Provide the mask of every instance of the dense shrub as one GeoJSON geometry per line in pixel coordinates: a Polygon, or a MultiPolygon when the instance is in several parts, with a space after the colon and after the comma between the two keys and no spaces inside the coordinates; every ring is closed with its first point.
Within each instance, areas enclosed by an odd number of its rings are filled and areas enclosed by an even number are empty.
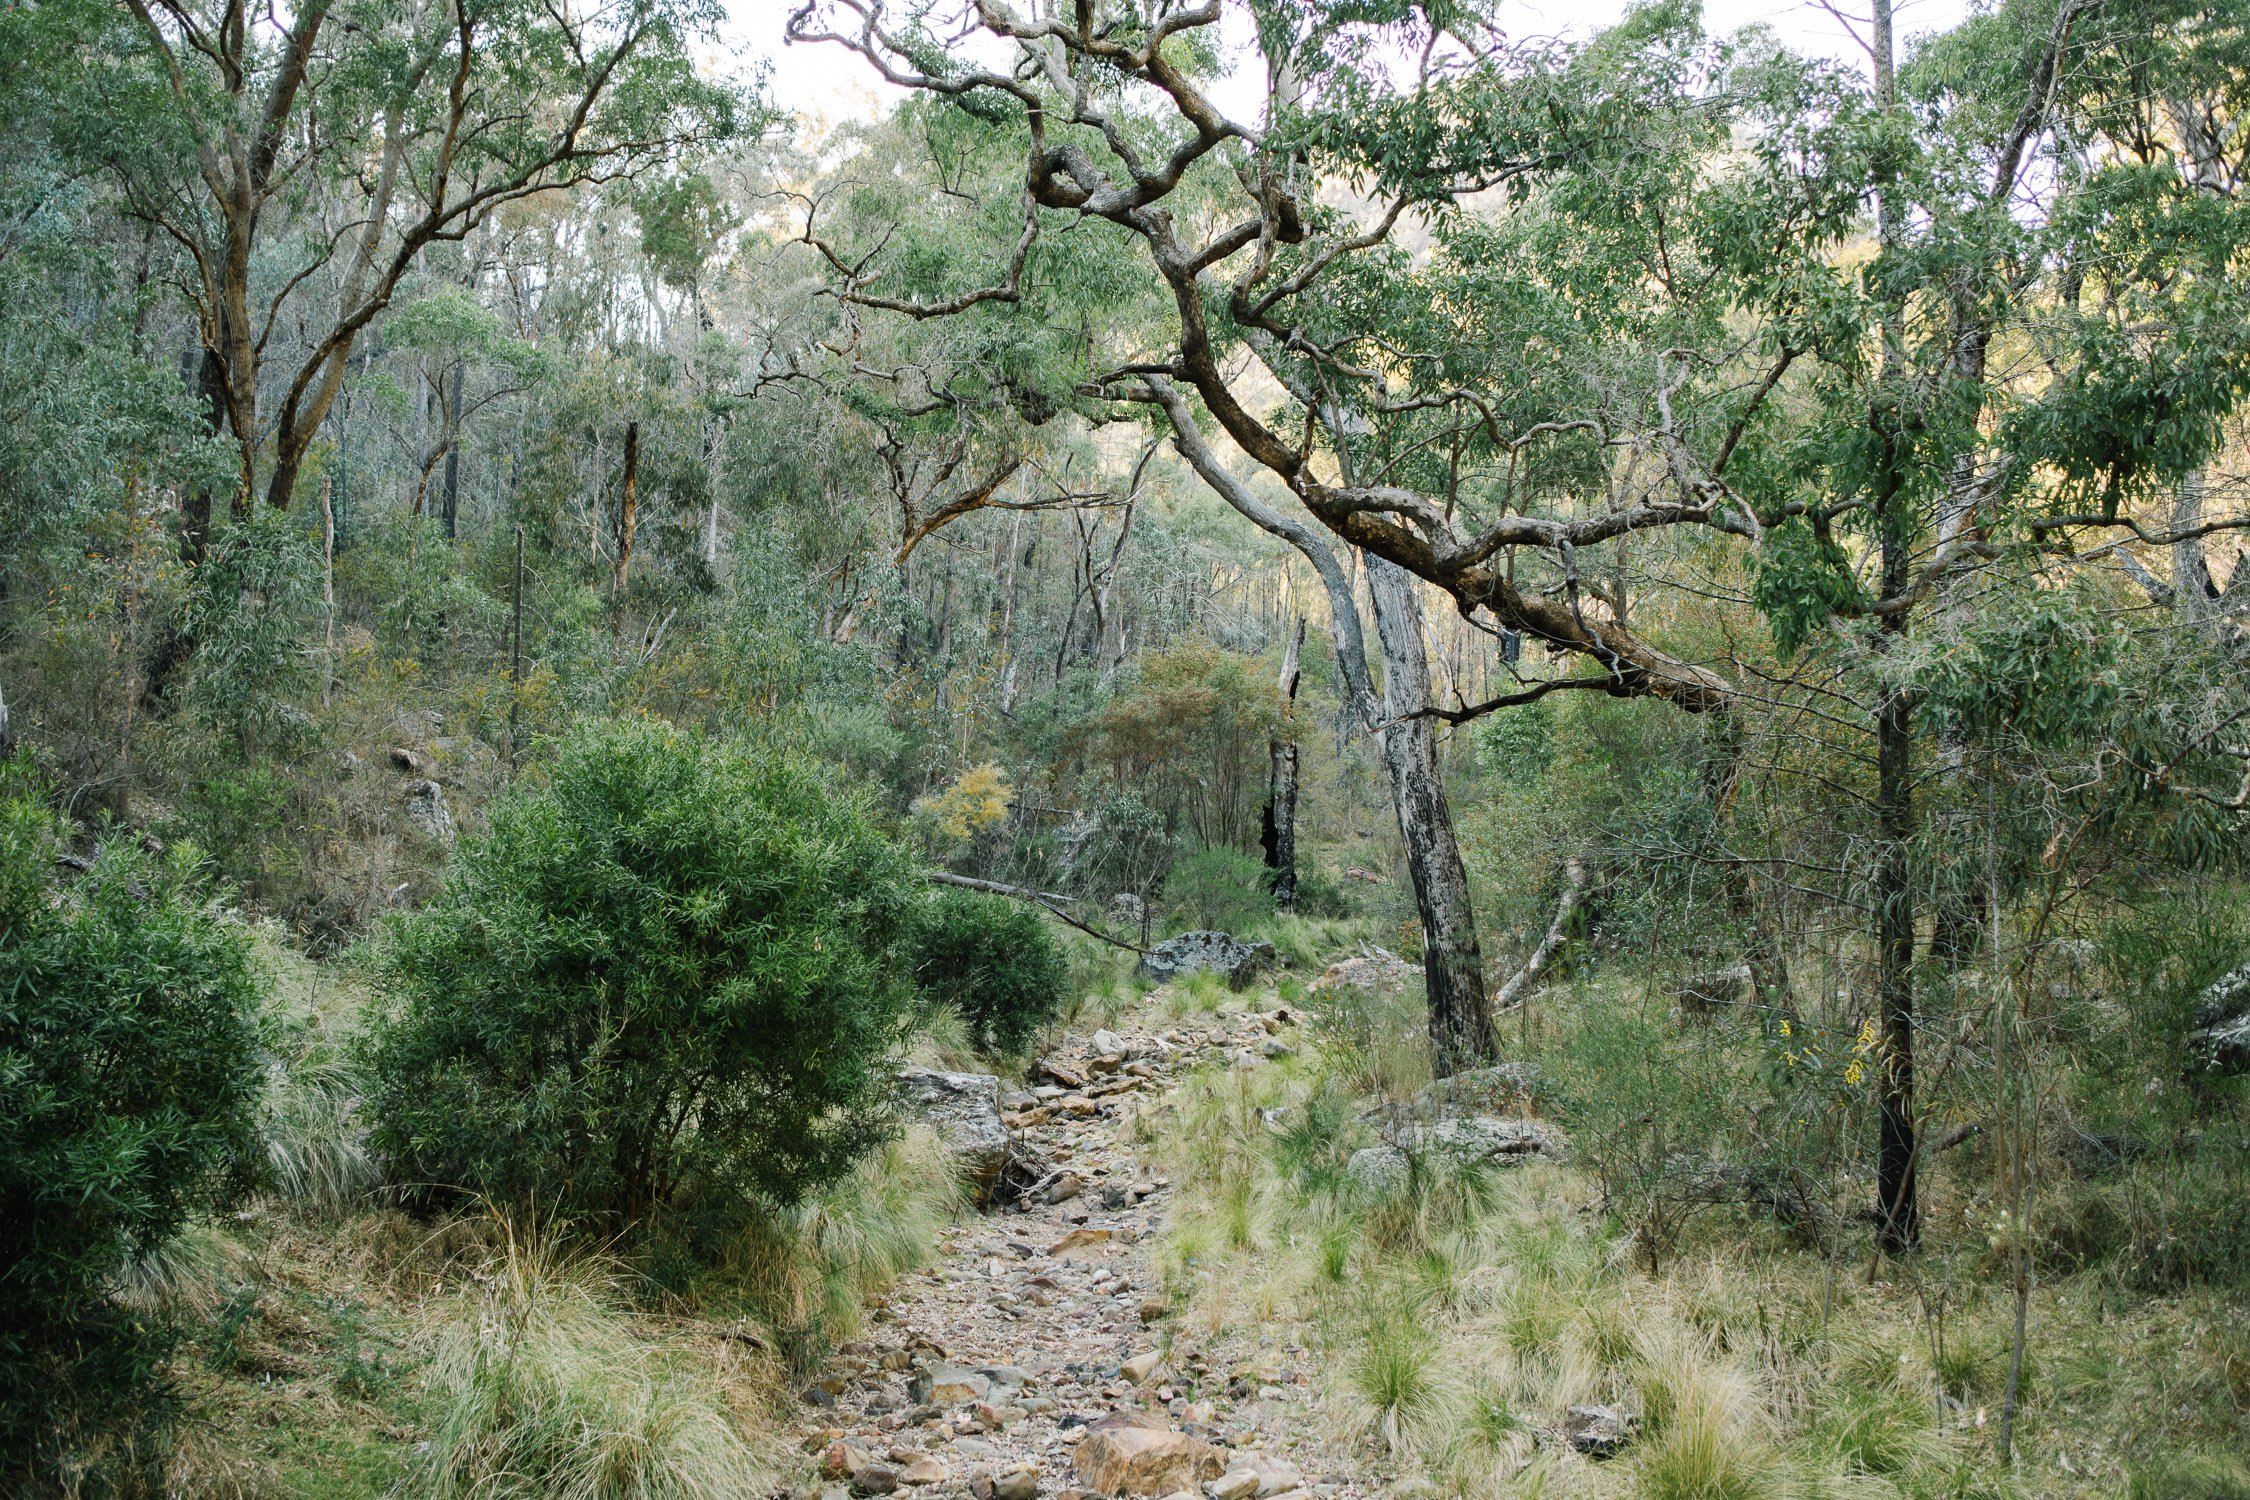
{"type": "Polygon", "coordinates": [[[1257,857],[1231,847],[1210,847],[1193,852],[1177,861],[1165,878],[1164,899],[1171,925],[1180,928],[1211,928],[1236,933],[1273,916],[1272,874],[1257,857]]]}
{"type": "Polygon", "coordinates": [[[64,827],[39,801],[22,760],[0,767],[0,1307],[0,1489],[16,1464],[51,1465],[93,1443],[99,1430],[152,1419],[163,1407],[157,1373],[169,1341],[159,1321],[121,1308],[112,1297],[133,1265],[162,1251],[198,1211],[222,1207],[250,1183],[260,1085],[255,978],[247,936],[196,895],[198,865],[190,852],[154,857],[121,838],[102,843],[83,877],[56,884],[64,827]]]}
{"type": "Polygon", "coordinates": [[[493,808],[489,835],[460,849],[437,900],[393,927],[385,955],[397,1001],[370,1035],[372,1138],[399,1183],[421,1193],[448,1187],[622,1226],[691,1203],[724,1218],[753,1196],[784,1204],[844,1173],[883,1132],[889,1063],[914,1011],[899,951],[912,890],[907,858],[872,827],[860,802],[828,790],[800,761],[742,751],[649,722],[594,725],[563,746],[544,790],[508,797],[493,808]]]}
{"type": "Polygon", "coordinates": [[[931,893],[919,906],[914,934],[915,980],[926,998],[956,1010],[980,1049],[1005,1053],[1020,1052],[1063,1005],[1069,978],[1067,960],[1043,919],[1028,907],[1000,897],[942,888],[931,893]]]}

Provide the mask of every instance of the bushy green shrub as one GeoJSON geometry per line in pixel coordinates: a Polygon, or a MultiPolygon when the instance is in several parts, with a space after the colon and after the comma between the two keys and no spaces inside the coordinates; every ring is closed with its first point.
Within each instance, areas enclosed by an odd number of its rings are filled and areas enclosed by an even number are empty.
{"type": "Polygon", "coordinates": [[[64,827],[39,799],[22,758],[0,766],[0,1306],[0,1490],[16,1465],[48,1466],[90,1443],[101,1429],[149,1420],[164,1408],[157,1373],[169,1341],[159,1319],[133,1312],[112,1299],[131,1266],[160,1252],[198,1212],[223,1206],[250,1184],[260,1088],[255,976],[247,936],[197,894],[198,865],[191,851],[153,857],[122,838],[103,842],[82,878],[56,883],[64,827]]]}
{"type": "Polygon", "coordinates": [[[408,1190],[458,1189],[623,1228],[670,1209],[696,1208],[714,1227],[756,1197],[783,1204],[844,1173],[883,1132],[890,1063],[915,1010],[900,951],[913,888],[907,857],[870,824],[862,801],[827,788],[801,761],[740,750],[650,722],[590,725],[561,747],[545,790],[510,795],[493,808],[489,835],[461,847],[436,901],[393,926],[384,956],[397,1003],[373,1025],[368,1046],[373,1144],[408,1190]]]}
{"type": "Polygon", "coordinates": [[[1237,933],[1271,918],[1274,910],[1270,872],[1257,857],[1234,848],[1221,846],[1200,849],[1175,861],[1164,882],[1164,899],[1170,926],[1186,929],[1205,928],[1237,933]]]}
{"type": "Polygon", "coordinates": [[[976,1045],[990,1052],[1019,1053],[1059,1011],[1066,997],[1070,966],[1043,918],[1026,906],[998,896],[941,888],[930,893],[918,907],[913,939],[915,980],[925,997],[958,1012],[976,1045]]]}

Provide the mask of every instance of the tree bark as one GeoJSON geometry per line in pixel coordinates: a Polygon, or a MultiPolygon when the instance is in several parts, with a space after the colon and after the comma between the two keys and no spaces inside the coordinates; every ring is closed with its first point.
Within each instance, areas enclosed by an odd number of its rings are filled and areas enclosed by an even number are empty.
{"type": "Polygon", "coordinates": [[[1886,686],[1877,712],[1879,854],[1875,884],[1878,960],[1877,989],[1883,1036],[1879,1094],[1878,1208],[1880,1245],[1886,1254],[1909,1254],[1918,1244],[1917,1146],[1914,1116],[1914,1047],[1915,1001],[1912,970],[1915,922],[1909,841],[1912,829],[1911,701],[1902,689],[1886,686]]]}
{"type": "Polygon", "coordinates": [[[617,548],[612,581],[613,636],[621,628],[627,575],[637,521],[637,472],[639,452],[638,422],[628,422],[623,463],[622,497],[617,530],[617,548]]]}
{"type": "Polygon", "coordinates": [[[1438,763],[1435,719],[1423,715],[1431,699],[1417,580],[1394,563],[1369,555],[1368,568],[1384,670],[1382,748],[1393,781],[1394,799],[1423,929],[1425,978],[1433,1072],[1440,1078],[1496,1061],[1497,1047],[1469,891],[1438,763]]]}
{"type": "Polygon", "coordinates": [[[1385,697],[1375,697],[1357,604],[1341,561],[1307,524],[1266,504],[1224,466],[1199,429],[1183,395],[1166,380],[1149,379],[1147,393],[1168,415],[1177,449],[1209,487],[1247,520],[1295,547],[1313,567],[1329,600],[1333,650],[1345,692],[1339,719],[1358,725],[1378,725],[1423,927],[1433,1067],[1441,1077],[1496,1060],[1497,1050],[1467,885],[1437,762],[1433,720],[1400,716],[1414,707],[1394,708],[1391,700],[1429,707],[1429,680],[1421,628],[1421,611],[1410,575],[1369,553],[1365,557],[1385,664],[1385,697]]]}
{"type": "MultiPolygon", "coordinates": [[[[1878,1246],[1887,1255],[1910,1254],[1919,1244],[1919,1212],[1916,1171],[1918,1151],[1914,1115],[1914,959],[1915,919],[1912,856],[1912,700],[1909,688],[1888,675],[1879,688],[1876,711],[1878,856],[1873,885],[1877,957],[1877,996],[1881,1017],[1877,1183],[1878,1246]]],[[[1911,510],[1898,451],[1907,389],[1903,310],[1894,304],[1883,314],[1880,388],[1870,424],[1883,443],[1883,471],[1874,509],[1879,535],[1883,597],[1896,600],[1909,594],[1914,551],[1911,510]]],[[[1870,42],[1877,104],[1887,113],[1897,108],[1892,0],[1872,0],[1870,42]]],[[[1900,215],[1890,190],[1876,195],[1878,240],[1889,249],[1901,238],[1900,215]]],[[[1910,614],[1903,610],[1882,617],[1881,648],[1893,657],[1905,646],[1910,614]]]]}
{"type": "Polygon", "coordinates": [[[1269,793],[1264,814],[1261,841],[1267,868],[1273,872],[1272,889],[1276,905],[1282,911],[1294,910],[1297,896],[1296,840],[1296,813],[1299,759],[1294,710],[1300,677],[1299,660],[1307,622],[1300,614],[1289,639],[1279,677],[1280,723],[1269,741],[1269,793]]]}
{"type": "Polygon", "coordinates": [[[446,428],[446,452],[444,470],[443,522],[447,539],[457,539],[459,453],[466,366],[465,361],[456,361],[450,396],[450,413],[446,428]]]}

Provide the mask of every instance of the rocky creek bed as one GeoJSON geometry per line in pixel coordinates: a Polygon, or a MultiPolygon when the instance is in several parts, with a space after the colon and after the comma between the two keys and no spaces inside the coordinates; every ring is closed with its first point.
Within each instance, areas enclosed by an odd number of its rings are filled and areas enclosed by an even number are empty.
{"type": "Polygon", "coordinates": [[[1085,1500],[1094,1495],[1194,1496],[1194,1500],[1347,1500],[1377,1487],[1354,1473],[1350,1437],[1324,1406],[1311,1355],[1278,1326],[1210,1332],[1182,1325],[1161,1289],[1155,1254],[1175,1193],[1133,1143],[1135,1115],[1158,1107],[1182,1074],[1203,1064],[1255,1069],[1292,1048],[1293,1014],[1248,995],[1215,1016],[1172,1018],[1159,989],[1104,1030],[1068,1038],[1032,1068],[1032,1086],[998,1094],[1014,1153],[989,1210],[965,1215],[942,1239],[933,1265],[904,1281],[872,1310],[865,1335],[843,1346],[805,1390],[797,1436],[816,1469],[793,1500],[840,1500],[880,1494],[973,1495],[979,1500],[1085,1500]]]}

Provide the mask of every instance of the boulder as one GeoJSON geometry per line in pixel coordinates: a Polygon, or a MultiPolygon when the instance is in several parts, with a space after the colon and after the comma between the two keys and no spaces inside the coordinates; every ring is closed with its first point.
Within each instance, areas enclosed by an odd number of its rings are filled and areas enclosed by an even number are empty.
{"type": "Polygon", "coordinates": [[[900,1480],[910,1486],[924,1486],[941,1483],[947,1478],[947,1470],[941,1461],[932,1456],[926,1454],[918,1456],[906,1464],[900,1472],[900,1480]]]}
{"type": "Polygon", "coordinates": [[[1275,961],[1275,951],[1271,942],[1243,943],[1224,933],[1206,930],[1188,932],[1155,945],[1142,957],[1137,971],[1143,979],[1163,983],[1193,972],[1213,972],[1235,989],[1246,988],[1275,961]]]}
{"type": "Polygon", "coordinates": [[[1122,1059],[1131,1059],[1140,1057],[1148,1050],[1145,1045],[1106,1029],[1098,1029],[1091,1038],[1089,1044],[1091,1052],[1098,1056],[1113,1056],[1122,1059]]]}
{"type": "Polygon", "coordinates": [[[1239,1457],[1234,1462],[1235,1467],[1246,1467],[1259,1478],[1259,1497],[1270,1497],[1302,1489],[1305,1483],[1303,1474],[1295,1463],[1277,1455],[1255,1451],[1239,1457]]]}
{"type": "Polygon", "coordinates": [[[1385,1196],[1398,1190],[1406,1183],[1410,1174],[1410,1161],[1405,1151],[1396,1146],[1384,1144],[1356,1150],[1346,1163],[1347,1178],[1364,1192],[1376,1196],[1385,1196]]]}
{"type": "Polygon", "coordinates": [[[1432,1120],[1465,1115],[1504,1115],[1528,1111],[1541,1080],[1535,1064],[1502,1063],[1435,1080],[1417,1092],[1407,1112],[1417,1119],[1432,1120]]]}
{"type": "Polygon", "coordinates": [[[408,822],[427,837],[444,846],[451,847],[455,838],[455,827],[443,787],[436,780],[418,779],[407,782],[401,790],[408,822]]]}
{"type": "Polygon", "coordinates": [[[1120,1372],[1123,1378],[1136,1385],[1145,1384],[1163,1359],[1160,1351],[1150,1349],[1136,1354],[1121,1363],[1120,1372]]]}
{"type": "Polygon", "coordinates": [[[2228,1073],[2250,1072],[2250,965],[2243,965],[2207,987],[2199,999],[2195,1029],[2189,1038],[2192,1053],[2207,1069],[2228,1073]]]}
{"type": "Polygon", "coordinates": [[[1629,1442],[1638,1424],[1633,1416],[1616,1408],[1596,1405],[1575,1405],[1567,1408],[1563,1433],[1572,1448],[1596,1458],[1614,1457],[1629,1442]]]}
{"type": "Polygon", "coordinates": [[[1397,1133],[1392,1143],[1411,1153],[1443,1155],[1459,1161],[1477,1161],[1497,1165],[1512,1165],[1534,1159],[1561,1160],[1567,1154],[1560,1134],[1544,1122],[1473,1115],[1410,1127],[1397,1133]]]}
{"type": "Polygon", "coordinates": [[[907,1068],[896,1075],[902,1102],[907,1110],[934,1129],[974,1187],[978,1202],[989,1204],[1011,1157],[1011,1141],[999,1107],[999,1080],[992,1075],[907,1068]]]}
{"type": "Polygon", "coordinates": [[[851,1476],[850,1486],[853,1492],[861,1496],[888,1494],[896,1490],[900,1482],[900,1471],[896,1466],[884,1463],[870,1463],[851,1476]]]}
{"type": "Polygon", "coordinates": [[[1352,989],[1378,994],[1394,993],[1404,989],[1409,982],[1421,980],[1423,972],[1419,966],[1408,964],[1396,954],[1381,948],[1371,948],[1363,956],[1342,960],[1329,966],[1308,988],[1313,994],[1352,989]]]}
{"type": "Polygon", "coordinates": [[[992,1500],[1034,1500],[1039,1491],[1039,1473],[1036,1467],[1024,1465],[998,1475],[992,1481],[992,1500]]]}
{"type": "Polygon", "coordinates": [[[1195,1491],[1206,1480],[1218,1478],[1228,1467],[1220,1450],[1208,1442],[1171,1429],[1129,1426],[1097,1427],[1090,1429],[1077,1445],[1073,1459],[1074,1474],[1087,1489],[1106,1496],[1166,1496],[1182,1490],[1195,1491]]]}

